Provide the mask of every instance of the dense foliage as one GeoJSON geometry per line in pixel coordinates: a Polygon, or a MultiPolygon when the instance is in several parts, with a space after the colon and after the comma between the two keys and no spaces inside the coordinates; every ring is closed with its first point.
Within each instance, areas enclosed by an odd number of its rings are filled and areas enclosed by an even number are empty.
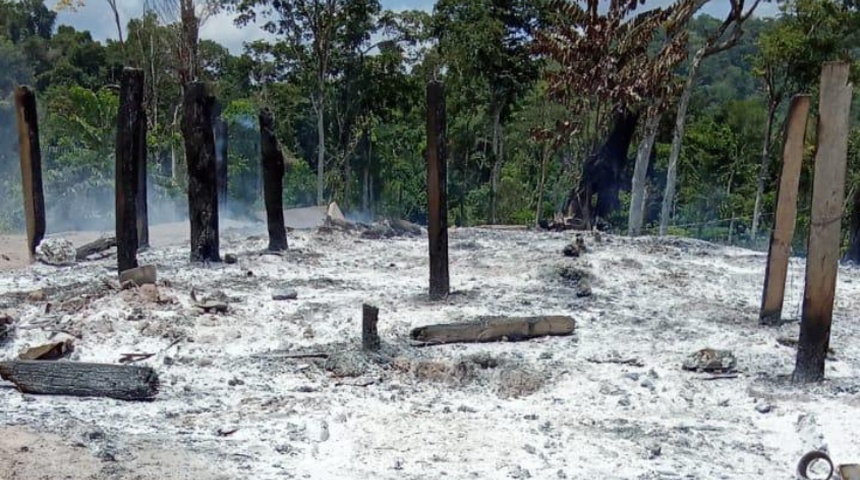
{"type": "MultiPolygon", "coordinates": [[[[257,24],[271,33],[267,40],[250,43],[238,56],[210,39],[198,42],[198,77],[211,85],[229,128],[230,196],[238,211],[259,208],[260,192],[257,112],[265,104],[275,113],[277,134],[289,162],[284,199],[290,207],[334,200],[357,215],[392,215],[422,222],[425,213],[424,88],[430,78],[445,81],[449,116],[449,200],[451,224],[513,223],[534,224],[563,210],[585,159],[599,149],[619,106],[637,113],[659,104],[664,109],[646,182],[645,232],[652,232],[659,218],[674,120],[672,106],[693,54],[724,20],[690,13],[696,2],[678,2],[679,13],[668,10],[636,20],[641,29],[624,27],[624,20],[649,8],[617,1],[624,14],[614,19],[573,7],[566,0],[437,0],[434,11],[384,11],[379,1],[303,0],[295,3],[270,0],[230,0],[217,3],[219,9],[237,17],[239,26],[257,24]],[[559,63],[534,41],[561,33],[589,48],[590,63],[581,48],[568,54],[571,64],[559,63]],[[650,68],[657,82],[639,82],[635,72],[650,68]],[[671,45],[671,55],[658,62],[661,45],[671,45]],[[624,65],[612,61],[614,54],[624,58],[624,65]],[[559,88],[576,89],[558,96],[559,88]]],[[[146,73],[151,183],[164,208],[154,208],[157,218],[169,219],[182,206],[185,172],[179,121],[183,78],[190,76],[186,53],[176,51],[179,26],[154,10],[121,26],[123,41],[96,42],[87,32],[56,23],[56,15],[39,0],[0,0],[0,230],[20,229],[22,220],[12,89],[23,82],[35,86],[39,100],[50,230],[89,224],[109,229],[112,212],[113,158],[118,73],[124,65],[142,68],[146,73]]],[[[793,0],[782,3],[781,17],[748,19],[735,46],[704,59],[697,75],[683,139],[670,232],[741,244],[748,240],[761,168],[764,164],[761,229],[766,232],[772,219],[779,161],[762,162],[762,147],[766,134],[774,141],[767,158],[780,159],[783,120],[789,98],[799,92],[815,93],[821,62],[837,59],[855,59],[860,43],[857,12],[832,0],[793,0]],[[767,121],[771,110],[776,121],[768,134],[767,121]]],[[[619,173],[620,203],[605,220],[614,231],[626,231],[632,160],[619,173]]],[[[801,185],[798,248],[802,248],[809,208],[811,163],[806,164],[801,185]]],[[[850,152],[849,195],[859,190],[860,176],[860,130],[854,129],[850,152]]],[[[627,154],[634,157],[643,126],[640,121],[627,154]]],[[[813,158],[814,122],[810,122],[808,162],[813,158]]]]}

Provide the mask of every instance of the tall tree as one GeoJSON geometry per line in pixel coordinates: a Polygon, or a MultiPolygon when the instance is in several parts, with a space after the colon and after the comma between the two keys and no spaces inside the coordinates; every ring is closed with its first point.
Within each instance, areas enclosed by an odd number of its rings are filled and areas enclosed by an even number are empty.
{"type": "Polygon", "coordinates": [[[662,205],[659,232],[661,236],[666,234],[674,200],[677,178],[677,167],[680,156],[686,121],[687,112],[699,69],[703,61],[707,57],[727,50],[735,46],[742,36],[744,23],[748,20],[759,4],[761,0],[753,0],[748,9],[746,0],[730,0],[730,10],[725,19],[716,30],[707,37],[703,45],[698,48],[691,59],[687,73],[687,78],[679,98],[673,134],[672,147],[669,159],[666,184],[662,205]]]}
{"type": "Polygon", "coordinates": [[[564,131],[579,137],[580,150],[578,164],[572,175],[574,184],[568,202],[567,210],[587,228],[594,227],[597,217],[604,217],[617,206],[619,188],[629,145],[639,117],[637,110],[644,100],[664,95],[670,86],[674,68],[687,51],[683,35],[676,35],[674,41],[667,42],[658,56],[649,55],[649,48],[661,32],[672,32],[684,26],[694,5],[693,1],[681,1],[665,9],[661,8],[637,13],[638,1],[611,2],[608,11],[601,13],[599,0],[588,0],[584,6],[572,1],[555,1],[556,11],[549,25],[536,31],[537,51],[554,63],[546,72],[550,94],[569,109],[572,118],[561,125],[564,131]],[[613,127],[604,144],[597,150],[597,141],[611,121],[613,127]],[[593,205],[594,195],[598,202],[593,205]]]}
{"type": "MultiPolygon", "coordinates": [[[[275,0],[230,0],[239,13],[237,20],[238,25],[246,25],[262,17],[262,26],[266,31],[279,37],[277,41],[258,44],[271,54],[278,55],[287,62],[282,67],[282,74],[303,75],[310,74],[314,85],[313,106],[317,119],[317,203],[322,205],[325,199],[324,194],[326,151],[326,126],[325,122],[326,94],[329,82],[337,68],[337,62],[341,53],[350,50],[348,43],[359,37],[356,29],[364,27],[380,10],[379,0],[298,0],[290,2],[275,0]]],[[[366,30],[365,35],[369,38],[370,32],[366,30]]]]}
{"type": "Polygon", "coordinates": [[[494,224],[497,220],[497,197],[499,178],[504,159],[503,150],[504,126],[516,102],[531,86],[536,79],[540,69],[531,57],[532,31],[541,12],[537,5],[542,3],[523,0],[440,0],[435,7],[434,13],[436,34],[439,40],[439,49],[449,71],[448,76],[468,76],[489,93],[487,111],[490,117],[492,161],[490,187],[490,219],[494,224]]]}

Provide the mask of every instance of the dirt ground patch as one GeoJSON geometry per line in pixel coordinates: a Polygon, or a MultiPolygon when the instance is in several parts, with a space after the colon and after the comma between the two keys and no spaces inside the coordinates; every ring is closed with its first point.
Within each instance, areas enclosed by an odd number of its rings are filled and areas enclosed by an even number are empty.
{"type": "Polygon", "coordinates": [[[132,450],[116,452],[96,434],[91,433],[78,441],[72,441],[53,434],[40,433],[23,427],[0,427],[0,471],[4,480],[151,480],[182,480],[228,478],[219,476],[217,472],[194,455],[180,450],[160,448],[141,444],[132,450]]]}

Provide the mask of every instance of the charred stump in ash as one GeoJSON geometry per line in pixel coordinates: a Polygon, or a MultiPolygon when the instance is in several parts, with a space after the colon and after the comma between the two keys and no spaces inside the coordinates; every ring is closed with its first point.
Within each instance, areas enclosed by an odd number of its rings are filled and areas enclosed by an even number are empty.
{"type": "Polygon", "coordinates": [[[22,180],[28,249],[31,259],[34,258],[36,248],[42,241],[46,232],[46,225],[40,148],[37,109],[35,94],[31,88],[26,86],[18,86],[15,91],[15,100],[17,116],[19,151],[22,180]]]}
{"type": "Polygon", "coordinates": [[[381,342],[377,328],[379,309],[373,306],[364,303],[363,308],[362,339],[362,345],[364,350],[371,351],[378,351],[381,346],[381,342]]]}
{"type": "Polygon", "coordinates": [[[620,208],[619,192],[626,182],[623,178],[629,158],[627,154],[639,119],[639,113],[624,110],[616,111],[613,127],[605,143],[585,161],[581,183],[570,191],[564,210],[573,219],[572,223],[580,225],[582,229],[589,230],[601,226],[599,221],[606,219],[620,208]],[[596,202],[592,201],[596,195],[596,202]]]}
{"type": "Polygon", "coordinates": [[[120,91],[120,101],[117,124],[115,159],[116,164],[115,171],[116,232],[118,273],[138,267],[137,254],[139,246],[139,228],[138,217],[140,212],[138,208],[141,168],[142,163],[140,156],[145,150],[145,145],[140,145],[146,138],[141,133],[146,128],[140,124],[146,120],[143,115],[144,75],[142,70],[127,68],[122,71],[120,91]]]}
{"type": "Polygon", "coordinates": [[[265,108],[259,112],[259,119],[261,138],[261,155],[263,178],[263,184],[269,240],[268,251],[283,251],[288,249],[288,244],[285,227],[283,205],[283,181],[285,173],[284,158],[274,133],[274,121],[272,113],[269,109],[265,108]]]}
{"type": "Polygon", "coordinates": [[[214,98],[207,94],[205,85],[200,81],[186,84],[183,107],[184,112],[182,125],[188,170],[188,193],[191,234],[191,253],[190,258],[192,262],[219,262],[219,228],[216,165],[214,135],[211,121],[214,98]]]}

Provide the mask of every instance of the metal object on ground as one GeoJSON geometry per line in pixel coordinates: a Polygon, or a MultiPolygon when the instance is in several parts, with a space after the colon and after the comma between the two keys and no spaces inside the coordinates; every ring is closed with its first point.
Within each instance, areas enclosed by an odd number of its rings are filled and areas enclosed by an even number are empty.
{"type": "Polygon", "coordinates": [[[834,468],[832,461],[826,453],[822,451],[815,450],[807,453],[802,457],[798,463],[797,470],[797,478],[800,480],[829,480],[833,478],[834,468]],[[826,474],[814,473],[810,472],[810,467],[817,466],[816,470],[822,470],[815,464],[818,464],[823,461],[828,466],[823,470],[829,470],[826,474]]]}

